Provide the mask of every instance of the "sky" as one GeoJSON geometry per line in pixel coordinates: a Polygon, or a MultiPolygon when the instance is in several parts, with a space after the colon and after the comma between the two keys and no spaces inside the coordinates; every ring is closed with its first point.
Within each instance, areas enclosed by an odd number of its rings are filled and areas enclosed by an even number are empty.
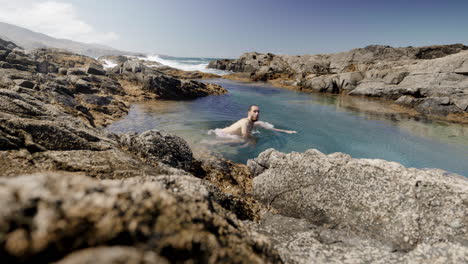
{"type": "Polygon", "coordinates": [[[182,57],[236,58],[243,53],[254,51],[296,55],[307,54],[334,53],[377,44],[398,47],[461,43],[468,45],[468,1],[398,0],[389,1],[373,0],[354,1],[334,0],[323,1],[313,0],[282,1],[270,0],[114,0],[53,0],[0,0],[0,21],[20,26],[55,37],[70,39],[83,42],[104,44],[118,49],[130,51],[163,54],[182,57]]]}

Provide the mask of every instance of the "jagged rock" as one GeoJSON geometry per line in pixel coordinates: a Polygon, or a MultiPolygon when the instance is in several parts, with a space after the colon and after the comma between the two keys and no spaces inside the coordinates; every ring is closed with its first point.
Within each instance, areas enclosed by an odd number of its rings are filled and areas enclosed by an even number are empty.
{"type": "Polygon", "coordinates": [[[0,179],[0,235],[1,246],[0,251],[3,261],[10,263],[31,262],[49,262],[58,260],[72,252],[87,247],[96,247],[106,245],[138,245],[140,250],[148,249],[171,262],[193,261],[203,263],[237,263],[241,262],[264,263],[281,262],[276,252],[272,250],[266,238],[251,232],[241,222],[211,199],[208,191],[201,185],[193,181],[189,191],[169,192],[158,181],[158,177],[139,177],[123,180],[109,180],[99,181],[75,174],[57,173],[39,174],[0,179]]]}
{"type": "Polygon", "coordinates": [[[165,75],[159,74],[161,75],[150,75],[145,77],[144,83],[143,90],[151,92],[159,96],[159,98],[164,99],[180,100],[193,99],[200,97],[207,96],[211,94],[223,94],[227,92],[225,89],[218,85],[214,84],[207,84],[191,80],[181,80],[165,75]]]}
{"type": "Polygon", "coordinates": [[[403,95],[405,96],[402,96],[395,101],[396,104],[398,104],[410,107],[413,107],[420,101],[412,96],[403,95]]]}
{"type": "Polygon", "coordinates": [[[454,104],[457,106],[462,110],[464,111],[468,111],[468,98],[464,99],[456,100],[455,99],[454,104]]]}
{"type": "Polygon", "coordinates": [[[449,104],[433,104],[439,99],[430,99],[430,97],[449,97],[452,102],[458,102],[468,96],[468,47],[460,44],[435,46],[395,48],[389,46],[373,45],[341,53],[297,56],[254,53],[246,53],[234,60],[218,60],[210,62],[208,67],[225,70],[248,73],[248,78],[255,81],[270,81],[274,84],[281,83],[288,79],[293,83],[297,83],[296,89],[307,91],[334,93],[343,93],[351,95],[375,97],[396,100],[404,95],[410,95],[416,98],[421,99],[428,97],[427,103],[423,100],[418,100],[411,104],[404,104],[424,114],[442,117],[452,121],[468,122],[468,116],[463,108],[449,104]],[[450,116],[458,116],[455,120],[450,116]]]}
{"type": "Polygon", "coordinates": [[[50,73],[57,73],[58,71],[58,69],[56,65],[46,60],[41,60],[43,61],[38,61],[37,68],[37,72],[45,74],[50,73]]]}
{"type": "Polygon", "coordinates": [[[169,263],[166,259],[152,252],[132,247],[118,246],[112,247],[103,247],[91,248],[80,250],[69,255],[57,262],[57,264],[94,264],[92,263],[111,264],[127,263],[136,264],[164,264],[169,263]]]}
{"type": "Polygon", "coordinates": [[[106,72],[100,64],[92,63],[91,65],[90,63],[86,69],[86,73],[90,74],[99,75],[105,75],[106,73],[106,72]]]}
{"type": "Polygon", "coordinates": [[[82,79],[77,80],[74,85],[75,87],[75,92],[78,93],[82,93],[86,94],[91,93],[97,93],[98,91],[95,87],[88,82],[82,79]]]}
{"type": "Polygon", "coordinates": [[[359,236],[350,232],[345,232],[341,230],[329,229],[314,225],[303,219],[293,218],[275,214],[266,214],[260,223],[250,223],[251,228],[270,237],[274,242],[274,246],[278,251],[282,259],[287,263],[407,263],[458,263],[465,262],[468,256],[468,248],[461,243],[457,242],[437,242],[433,244],[421,243],[416,248],[409,252],[402,252],[396,251],[389,245],[368,237],[359,236]]]}
{"type": "Polygon", "coordinates": [[[351,231],[358,235],[369,237],[391,245],[394,249],[406,251],[414,249],[423,242],[430,245],[443,241],[453,242],[466,241],[468,232],[468,195],[468,181],[465,177],[434,169],[423,170],[404,167],[398,163],[372,159],[354,159],[347,155],[340,153],[325,155],[316,150],[309,150],[304,153],[284,154],[273,149],[268,149],[260,154],[256,159],[248,161],[248,166],[252,169],[254,176],[254,196],[261,201],[272,206],[285,215],[304,218],[319,226],[351,231]]]}
{"type": "Polygon", "coordinates": [[[69,68],[67,71],[67,75],[86,75],[86,72],[84,68],[69,68]]]}
{"type": "Polygon", "coordinates": [[[21,87],[29,88],[30,89],[34,88],[35,84],[32,82],[28,80],[24,80],[18,79],[13,81],[17,84],[15,85],[17,85],[21,87]]]}
{"type": "Polygon", "coordinates": [[[182,138],[171,135],[165,135],[155,129],[143,132],[142,134],[131,133],[127,133],[120,136],[119,142],[125,147],[139,155],[141,157],[151,162],[162,162],[176,168],[180,168],[187,171],[192,167],[193,157],[192,151],[186,142],[182,138]]]}
{"type": "Polygon", "coordinates": [[[50,48],[42,48],[31,51],[31,55],[37,60],[42,61],[46,61],[55,65],[59,68],[86,68],[90,64],[98,64],[98,61],[90,57],[58,49],[50,48]]]}

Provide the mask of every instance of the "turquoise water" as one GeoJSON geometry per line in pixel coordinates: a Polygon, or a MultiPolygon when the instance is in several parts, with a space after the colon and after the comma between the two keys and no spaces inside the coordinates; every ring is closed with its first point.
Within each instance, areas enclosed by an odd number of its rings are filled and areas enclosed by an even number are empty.
{"type": "Polygon", "coordinates": [[[206,133],[211,129],[224,127],[245,116],[249,105],[254,104],[259,105],[261,110],[260,120],[268,122],[281,129],[298,130],[298,134],[285,134],[259,128],[254,135],[255,144],[242,148],[238,146],[209,146],[235,162],[244,163],[269,147],[288,153],[292,151],[302,152],[313,147],[325,153],[342,152],[357,158],[376,158],[399,162],[407,167],[428,168],[438,168],[468,176],[468,126],[438,122],[431,122],[410,117],[404,114],[392,114],[387,105],[372,100],[349,97],[339,97],[301,93],[260,84],[244,83],[218,79],[209,81],[227,88],[230,94],[219,96],[210,96],[187,102],[166,101],[133,105],[127,117],[111,125],[108,129],[117,133],[131,131],[141,132],[151,129],[156,129],[179,135],[188,141],[193,147],[215,140],[215,136],[206,133]]]}

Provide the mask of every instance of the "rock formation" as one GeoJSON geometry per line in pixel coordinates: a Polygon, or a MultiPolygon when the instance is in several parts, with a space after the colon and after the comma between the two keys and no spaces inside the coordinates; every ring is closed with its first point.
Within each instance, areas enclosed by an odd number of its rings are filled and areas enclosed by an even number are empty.
{"type": "MultiPolygon", "coordinates": [[[[139,135],[131,133],[120,135],[110,134],[100,128],[116,116],[125,114],[128,108],[128,100],[136,98],[119,83],[119,74],[131,78],[155,78],[163,73],[129,71],[125,69],[122,73],[106,73],[94,59],[65,52],[42,49],[27,55],[12,43],[1,41],[0,120],[0,208],[0,257],[6,263],[48,263],[56,261],[60,263],[92,262],[109,263],[132,261],[154,263],[174,262],[213,263],[226,262],[281,263],[281,260],[267,238],[251,231],[240,220],[256,220],[260,209],[253,210],[252,201],[244,197],[245,186],[232,181],[228,182],[237,192],[224,192],[221,188],[227,184],[210,183],[211,179],[231,178],[228,172],[237,170],[248,178],[245,166],[229,164],[224,167],[226,173],[216,171],[214,157],[207,159],[195,158],[184,139],[157,131],[148,131],[139,135]]],[[[190,91],[190,85],[199,89],[203,86],[196,82],[185,83],[184,89],[190,91]]]]}
{"type": "Polygon", "coordinates": [[[446,259],[450,264],[468,259],[468,181],[465,177],[436,169],[423,170],[404,167],[397,163],[374,159],[354,159],[347,155],[340,153],[326,155],[316,150],[309,150],[304,153],[295,153],[285,154],[269,148],[256,158],[247,162],[254,175],[253,191],[256,199],[273,207],[286,216],[305,219],[301,221],[273,216],[268,224],[268,216],[260,228],[277,239],[287,235],[286,240],[279,239],[280,244],[277,248],[284,259],[296,259],[303,253],[302,262],[319,262],[330,258],[337,262],[345,258],[359,262],[374,261],[399,263],[403,262],[439,260],[446,259]],[[280,232],[275,226],[283,222],[298,223],[280,232]],[[345,257],[342,251],[350,247],[352,255],[345,257]],[[315,250],[324,250],[329,252],[315,252],[315,250]]]}
{"type": "Polygon", "coordinates": [[[468,47],[461,44],[452,45],[398,48],[376,45],[335,54],[308,55],[296,56],[254,53],[246,53],[235,60],[219,60],[210,62],[208,68],[213,68],[238,72],[254,81],[271,81],[275,84],[291,87],[299,90],[374,97],[388,99],[406,107],[412,108],[426,115],[465,123],[468,122],[468,47]]]}
{"type": "MultiPolygon", "coordinates": [[[[203,149],[192,150],[182,138],[155,130],[117,135],[105,131],[101,127],[126,114],[130,101],[151,98],[167,98],[186,99],[226,92],[221,88],[190,80],[172,77],[137,60],[124,59],[111,69],[105,69],[94,59],[62,51],[43,49],[26,54],[13,43],[0,40],[0,257],[4,263],[244,263],[378,262],[382,263],[425,262],[458,263],[468,261],[468,191],[466,178],[437,170],[408,169],[396,163],[379,160],[354,159],[341,153],[325,155],[315,150],[299,153],[284,154],[271,149],[264,152],[246,166],[233,163],[203,149]]],[[[425,57],[440,56],[439,52],[428,51],[417,56],[425,57]]],[[[276,60],[275,65],[282,68],[281,62],[276,60]]]]}

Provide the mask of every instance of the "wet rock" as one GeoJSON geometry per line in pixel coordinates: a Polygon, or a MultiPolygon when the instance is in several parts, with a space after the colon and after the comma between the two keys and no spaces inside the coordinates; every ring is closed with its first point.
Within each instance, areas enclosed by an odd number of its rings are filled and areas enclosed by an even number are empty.
{"type": "Polygon", "coordinates": [[[261,201],[274,207],[285,215],[304,218],[318,226],[331,227],[351,231],[392,245],[394,249],[406,251],[414,249],[420,243],[432,244],[441,241],[455,241],[466,238],[468,227],[454,228],[450,224],[456,220],[466,223],[468,214],[468,183],[465,177],[435,169],[429,170],[421,170],[404,167],[398,163],[372,159],[353,159],[349,156],[341,153],[325,155],[316,150],[309,150],[304,153],[285,154],[269,149],[259,155],[256,159],[247,161],[254,174],[254,196],[261,201]]]}

